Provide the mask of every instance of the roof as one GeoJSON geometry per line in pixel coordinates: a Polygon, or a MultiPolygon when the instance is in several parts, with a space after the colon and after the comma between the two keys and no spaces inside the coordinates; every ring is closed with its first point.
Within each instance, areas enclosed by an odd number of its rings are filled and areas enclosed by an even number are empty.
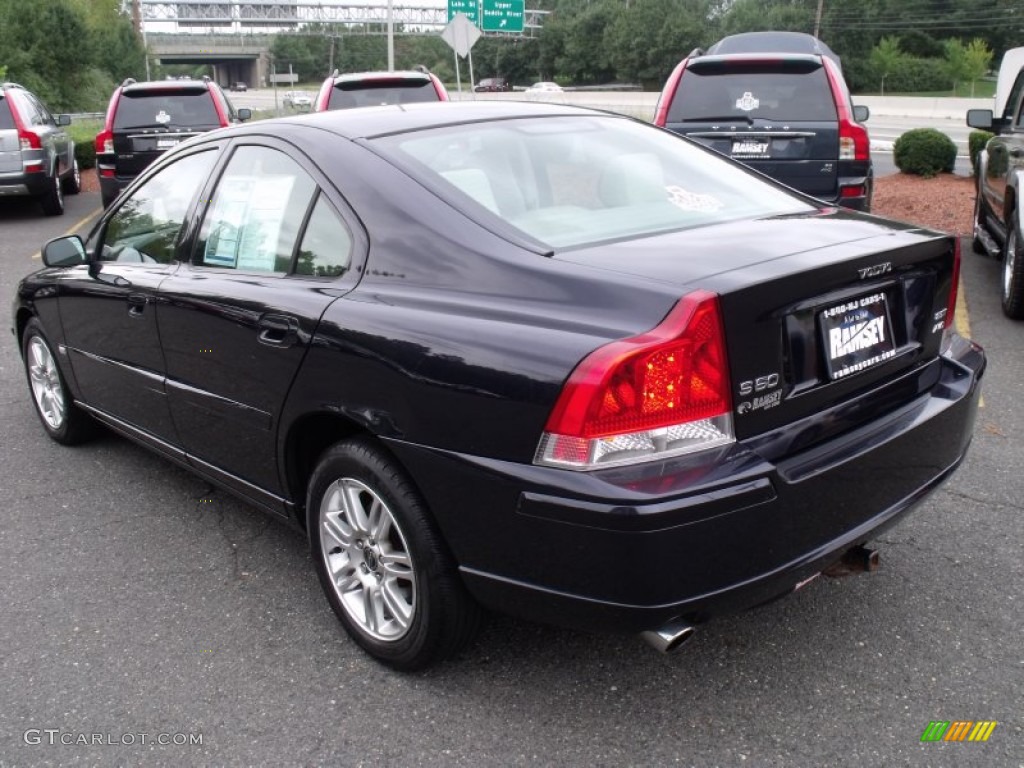
{"type": "Polygon", "coordinates": [[[149,92],[161,90],[182,92],[183,91],[199,92],[208,90],[208,82],[204,80],[162,80],[156,81],[133,82],[122,86],[122,91],[129,94],[136,92],[149,92]]]}
{"type": "Polygon", "coordinates": [[[841,67],[840,59],[829,46],[812,35],[804,33],[787,31],[763,31],[736,34],[725,37],[708,48],[706,53],[721,55],[743,53],[800,53],[826,56],[841,67]]]}
{"type": "Polygon", "coordinates": [[[430,80],[429,74],[420,71],[412,70],[406,71],[383,71],[349,72],[340,74],[332,78],[336,83],[341,82],[376,79],[411,79],[430,80]]]}
{"type": "Polygon", "coordinates": [[[320,128],[350,139],[364,138],[471,122],[481,122],[525,118],[583,115],[610,117],[622,117],[594,110],[563,105],[520,101],[468,101],[464,102],[435,102],[335,110],[273,120],[263,120],[232,128],[234,132],[265,132],[279,122],[285,121],[289,124],[299,123],[320,128]]]}

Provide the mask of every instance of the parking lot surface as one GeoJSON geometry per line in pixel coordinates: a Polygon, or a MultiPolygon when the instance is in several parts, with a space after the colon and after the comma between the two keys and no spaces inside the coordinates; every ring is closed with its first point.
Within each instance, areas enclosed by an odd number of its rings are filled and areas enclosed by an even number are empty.
{"type": "MultiPolygon", "coordinates": [[[[370,660],[349,642],[322,597],[303,537],[193,476],[112,433],[72,450],[48,441],[33,411],[8,316],[0,347],[0,491],[4,500],[0,547],[0,765],[192,765],[539,766],[1024,766],[1024,563],[1024,410],[1020,406],[1024,327],[1003,318],[998,303],[999,264],[973,255],[965,246],[963,276],[971,333],[988,351],[989,365],[972,451],[954,478],[879,542],[883,566],[876,573],[817,581],[783,601],[703,626],[678,655],[660,656],[635,637],[585,635],[494,616],[463,656],[423,674],[396,674],[370,660]],[[930,721],[997,721],[986,743],[921,743],[930,721]]],[[[80,195],[61,219],[45,219],[29,201],[0,208],[0,293],[10,301],[18,278],[41,265],[33,256],[45,239],[61,234],[99,207],[98,195],[80,195]]],[[[616,562],[623,579],[644,563],[616,562]]]]}

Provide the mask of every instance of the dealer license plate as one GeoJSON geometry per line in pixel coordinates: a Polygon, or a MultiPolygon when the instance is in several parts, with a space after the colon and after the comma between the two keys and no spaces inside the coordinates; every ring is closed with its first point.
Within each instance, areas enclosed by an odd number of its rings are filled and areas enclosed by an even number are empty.
{"type": "Polygon", "coordinates": [[[171,148],[175,146],[179,143],[179,139],[157,139],[157,149],[167,149],[171,148]]]}
{"type": "Polygon", "coordinates": [[[766,141],[741,140],[732,142],[732,155],[753,156],[763,156],[768,155],[770,143],[766,141]]]}
{"type": "Polygon", "coordinates": [[[880,292],[859,297],[825,309],[819,315],[819,320],[829,375],[832,380],[838,380],[880,364],[895,356],[895,347],[885,293],[880,292]]]}

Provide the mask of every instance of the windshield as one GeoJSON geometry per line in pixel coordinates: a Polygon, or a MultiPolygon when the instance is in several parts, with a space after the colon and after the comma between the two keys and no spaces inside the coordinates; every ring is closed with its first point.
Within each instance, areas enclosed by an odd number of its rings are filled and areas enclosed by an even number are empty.
{"type": "Polygon", "coordinates": [[[758,118],[772,120],[835,122],[838,116],[824,68],[817,63],[779,61],[751,63],[723,62],[715,64],[703,64],[699,61],[685,71],[672,102],[668,118],[669,122],[742,120],[748,122],[758,118]]]}
{"type": "Polygon", "coordinates": [[[113,127],[114,131],[142,128],[156,128],[165,127],[169,129],[194,128],[206,130],[219,127],[220,123],[211,95],[205,89],[200,91],[175,91],[163,90],[123,92],[117,106],[113,127]]]}
{"type": "Polygon", "coordinates": [[[378,138],[374,142],[401,165],[459,199],[468,199],[552,248],[581,246],[607,240],[648,235],[739,219],[813,211],[808,204],[675,135],[624,118],[559,116],[461,125],[378,138]]]}

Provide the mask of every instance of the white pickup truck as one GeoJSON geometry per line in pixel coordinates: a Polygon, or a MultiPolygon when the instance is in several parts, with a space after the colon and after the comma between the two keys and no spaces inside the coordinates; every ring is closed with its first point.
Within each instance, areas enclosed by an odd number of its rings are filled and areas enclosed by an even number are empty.
{"type": "Polygon", "coordinates": [[[972,109],[967,112],[967,124],[972,127],[990,131],[995,134],[978,157],[978,187],[975,206],[973,247],[976,252],[1003,258],[1002,305],[1005,315],[1015,319],[1024,319],[1024,238],[1021,227],[1024,220],[1024,46],[1006,51],[998,75],[994,110],[972,109]]]}

